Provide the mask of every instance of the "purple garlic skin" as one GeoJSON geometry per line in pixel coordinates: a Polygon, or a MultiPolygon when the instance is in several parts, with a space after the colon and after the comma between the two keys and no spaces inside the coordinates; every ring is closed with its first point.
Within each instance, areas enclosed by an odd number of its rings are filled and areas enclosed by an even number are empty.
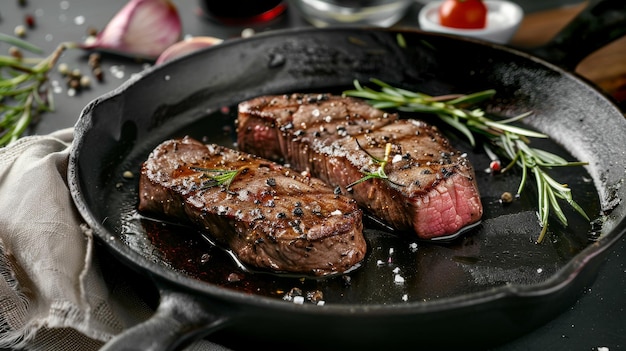
{"type": "Polygon", "coordinates": [[[149,59],[156,59],[166,49],[180,40],[182,33],[182,23],[176,6],[169,0],[131,0],[114,16],[103,30],[95,37],[90,38],[80,46],[84,49],[106,51],[123,55],[149,59]]]}

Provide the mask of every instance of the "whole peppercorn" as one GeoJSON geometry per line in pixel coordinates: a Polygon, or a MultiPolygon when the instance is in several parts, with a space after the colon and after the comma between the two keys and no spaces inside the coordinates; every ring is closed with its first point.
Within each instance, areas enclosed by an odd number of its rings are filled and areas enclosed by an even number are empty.
{"type": "Polygon", "coordinates": [[[504,192],[503,194],[502,192],[501,199],[500,197],[501,202],[507,204],[512,202],[513,200],[513,195],[509,192],[504,192]]]}
{"type": "Polygon", "coordinates": [[[34,28],[35,26],[35,19],[33,15],[27,14],[24,19],[24,21],[27,27],[30,28],[34,28]]]}
{"type": "Polygon", "coordinates": [[[97,81],[102,82],[104,78],[104,75],[102,69],[99,67],[92,69],[92,72],[97,81]]]}
{"type": "Polygon", "coordinates": [[[9,47],[9,52],[10,56],[11,56],[19,60],[20,60],[23,58],[23,54],[21,50],[19,48],[15,47],[11,47],[10,49],[9,47]]]}
{"type": "Polygon", "coordinates": [[[501,162],[498,160],[495,160],[491,161],[489,166],[492,172],[496,173],[501,171],[501,162]]]}
{"type": "Polygon", "coordinates": [[[88,63],[91,68],[92,72],[92,74],[96,79],[96,80],[100,82],[102,81],[104,77],[103,72],[101,66],[101,55],[98,53],[93,53],[89,55],[88,63]]]}
{"type": "Polygon", "coordinates": [[[14,34],[18,37],[25,37],[26,35],[26,28],[22,25],[17,25],[14,29],[14,34]]]}

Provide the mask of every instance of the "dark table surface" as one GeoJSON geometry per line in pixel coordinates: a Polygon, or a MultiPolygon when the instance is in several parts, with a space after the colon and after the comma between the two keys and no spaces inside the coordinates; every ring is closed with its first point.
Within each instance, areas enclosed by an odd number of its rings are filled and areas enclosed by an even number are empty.
{"type": "MultiPolygon", "coordinates": [[[[622,237],[612,248],[595,281],[581,292],[580,299],[560,316],[521,338],[500,346],[495,350],[619,350],[626,349],[626,237],[622,237]]],[[[85,39],[90,28],[101,30],[115,13],[125,4],[126,0],[91,0],[71,1],[29,0],[24,7],[18,0],[3,0],[0,9],[0,32],[12,35],[16,25],[23,25],[25,16],[32,15],[35,19],[35,27],[27,30],[25,39],[51,53],[60,42],[69,41],[79,42],[85,39]]],[[[46,134],[56,130],[73,126],[85,105],[94,98],[114,89],[134,74],[141,71],[150,63],[110,56],[103,58],[104,81],[100,82],[93,80],[91,87],[80,91],[71,97],[59,72],[50,73],[50,79],[61,88],[54,96],[56,107],[54,112],[44,114],[29,133],[46,134]]],[[[178,7],[183,23],[183,35],[213,36],[225,39],[239,37],[247,27],[225,26],[203,18],[196,2],[178,0],[174,2],[178,7]]],[[[291,9],[277,20],[260,26],[250,27],[256,32],[309,25],[291,9]]],[[[89,74],[88,55],[80,50],[68,50],[60,59],[59,63],[65,63],[72,69],[78,69],[89,74]]],[[[544,11],[552,11],[554,6],[568,5],[571,1],[562,0],[554,2],[539,2],[529,1],[521,4],[530,15],[544,11]]],[[[421,4],[417,3],[401,24],[417,27],[416,12],[421,4]]],[[[8,45],[0,43],[0,52],[7,53],[8,45]]]]}

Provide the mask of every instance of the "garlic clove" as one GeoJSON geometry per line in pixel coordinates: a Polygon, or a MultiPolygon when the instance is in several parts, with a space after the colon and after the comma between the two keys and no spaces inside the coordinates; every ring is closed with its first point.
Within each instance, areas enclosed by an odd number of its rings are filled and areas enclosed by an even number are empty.
{"type": "Polygon", "coordinates": [[[182,23],[176,6],[169,0],[131,0],[114,16],[104,29],[95,37],[81,45],[81,48],[108,51],[126,55],[151,59],[155,59],[166,49],[181,39],[182,23]]]}
{"type": "Polygon", "coordinates": [[[206,36],[198,36],[196,37],[191,37],[178,42],[165,49],[157,59],[155,64],[161,64],[170,61],[174,59],[191,53],[200,49],[219,44],[224,40],[218,38],[206,36]]]}

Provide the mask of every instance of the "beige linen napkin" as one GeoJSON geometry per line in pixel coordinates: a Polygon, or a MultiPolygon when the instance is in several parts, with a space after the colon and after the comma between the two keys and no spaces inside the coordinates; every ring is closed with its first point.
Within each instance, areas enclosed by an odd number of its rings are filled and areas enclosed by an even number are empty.
{"type": "MultiPolygon", "coordinates": [[[[35,350],[97,350],[107,341],[125,329],[147,319],[153,312],[138,296],[118,282],[105,281],[94,253],[94,238],[74,207],[66,181],[67,164],[73,129],[65,129],[49,135],[25,137],[6,147],[0,149],[0,348],[35,350]]],[[[186,349],[208,350],[211,344],[202,340],[186,349]]]]}

